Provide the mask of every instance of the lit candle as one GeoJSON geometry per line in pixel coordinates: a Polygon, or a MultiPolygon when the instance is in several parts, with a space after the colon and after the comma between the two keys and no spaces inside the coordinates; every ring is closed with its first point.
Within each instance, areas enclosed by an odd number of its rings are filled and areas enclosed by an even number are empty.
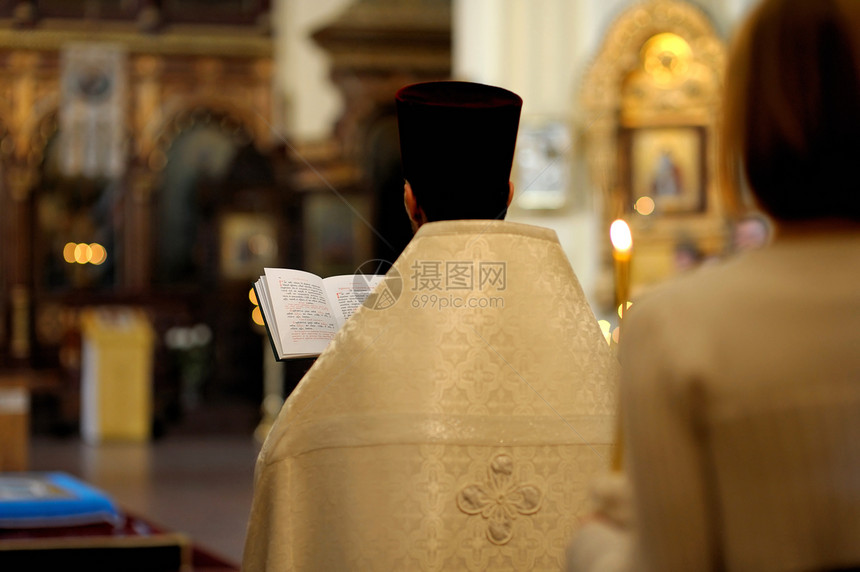
{"type": "MultiPolygon", "coordinates": [[[[619,319],[623,321],[624,312],[628,305],[630,282],[630,267],[632,248],[632,236],[629,227],[625,221],[618,219],[613,222],[610,227],[610,237],[613,248],[613,256],[615,271],[615,283],[616,303],[619,313],[619,319]]],[[[615,447],[612,459],[612,470],[618,472],[622,471],[623,463],[623,434],[620,410],[617,417],[615,447]]],[[[619,336],[616,343],[620,340],[620,324],[615,333],[619,336]]]]}
{"type": "Polygon", "coordinates": [[[610,225],[610,237],[613,248],[613,257],[615,269],[615,277],[616,307],[620,307],[619,315],[623,318],[623,314],[629,300],[630,278],[630,267],[632,247],[632,237],[630,229],[626,222],[621,219],[617,219],[610,225]]]}

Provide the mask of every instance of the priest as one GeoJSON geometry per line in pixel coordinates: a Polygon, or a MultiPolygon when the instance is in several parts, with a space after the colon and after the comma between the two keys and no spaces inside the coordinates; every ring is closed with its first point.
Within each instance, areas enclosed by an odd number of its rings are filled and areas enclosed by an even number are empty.
{"type": "Polygon", "coordinates": [[[510,177],[522,99],[505,89],[466,82],[434,82],[403,87],[396,95],[405,185],[404,202],[417,233],[374,293],[348,321],[287,400],[257,460],[254,497],[244,556],[244,570],[557,570],[563,567],[566,541],[586,511],[587,486],[593,477],[608,466],[612,446],[617,366],[553,230],[503,221],[513,193],[510,177]]]}

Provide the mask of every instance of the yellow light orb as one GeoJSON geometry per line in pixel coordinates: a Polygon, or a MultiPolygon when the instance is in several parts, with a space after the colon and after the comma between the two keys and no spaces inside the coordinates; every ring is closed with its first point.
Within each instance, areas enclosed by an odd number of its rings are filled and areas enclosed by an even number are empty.
{"type": "Polygon", "coordinates": [[[617,311],[619,317],[622,318],[625,311],[627,309],[632,305],[632,301],[627,301],[626,304],[619,304],[617,311]]]}
{"type": "Polygon", "coordinates": [[[252,312],[251,316],[254,323],[263,327],[264,323],[261,311],[259,306],[255,306],[252,312]]]}
{"type": "Polygon", "coordinates": [[[611,325],[609,321],[605,320],[599,320],[598,323],[602,333],[607,343],[611,342],[610,335],[611,337],[611,325]]]}
{"type": "Polygon", "coordinates": [[[63,253],[64,260],[68,263],[72,264],[76,262],[75,255],[77,245],[73,242],[69,242],[64,246],[63,253]]]}
{"type": "Polygon", "coordinates": [[[92,252],[92,256],[90,262],[95,265],[99,265],[103,264],[106,260],[107,256],[107,252],[105,248],[101,244],[97,243],[91,243],[89,246],[92,252]]]}
{"type": "Polygon", "coordinates": [[[646,216],[652,214],[655,209],[655,201],[651,197],[647,196],[643,196],[638,199],[634,205],[635,210],[641,214],[646,216]]]}
{"type": "Polygon", "coordinates": [[[80,243],[75,246],[74,255],[75,261],[79,264],[85,264],[89,262],[92,258],[92,249],[88,244],[80,243]]]}
{"type": "Polygon", "coordinates": [[[611,325],[609,321],[605,320],[599,320],[598,323],[601,330],[604,334],[606,334],[610,331],[611,327],[611,325]]]}
{"type": "Polygon", "coordinates": [[[258,306],[258,302],[254,288],[251,288],[248,293],[248,297],[250,301],[253,305],[258,306]]]}

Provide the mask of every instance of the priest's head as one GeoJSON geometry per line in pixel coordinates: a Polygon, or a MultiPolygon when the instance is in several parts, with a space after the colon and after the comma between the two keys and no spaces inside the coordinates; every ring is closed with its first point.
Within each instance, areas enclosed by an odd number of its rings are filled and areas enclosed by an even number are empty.
{"type": "Polygon", "coordinates": [[[404,196],[407,211],[415,228],[426,222],[463,219],[504,219],[513,194],[510,178],[522,101],[516,94],[501,88],[469,82],[442,81],[416,84],[404,87],[397,92],[396,100],[403,172],[406,180],[404,196]]]}
{"type": "Polygon", "coordinates": [[[758,206],[780,223],[788,223],[827,219],[860,222],[860,191],[856,169],[857,140],[860,135],[860,6],[859,0],[764,0],[755,10],[735,38],[726,81],[722,149],[723,168],[727,188],[736,187],[737,175],[743,172],[758,206]]]}

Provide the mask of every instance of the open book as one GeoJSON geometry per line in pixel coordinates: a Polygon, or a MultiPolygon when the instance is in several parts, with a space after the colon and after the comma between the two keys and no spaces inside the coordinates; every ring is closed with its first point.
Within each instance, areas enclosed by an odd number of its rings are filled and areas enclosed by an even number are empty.
{"type": "Polygon", "coordinates": [[[385,275],[346,275],[323,278],[304,271],[288,269],[264,268],[265,274],[253,285],[274,352],[277,360],[317,356],[323,351],[339,329],[364,301],[378,283],[382,281],[385,275]]]}

